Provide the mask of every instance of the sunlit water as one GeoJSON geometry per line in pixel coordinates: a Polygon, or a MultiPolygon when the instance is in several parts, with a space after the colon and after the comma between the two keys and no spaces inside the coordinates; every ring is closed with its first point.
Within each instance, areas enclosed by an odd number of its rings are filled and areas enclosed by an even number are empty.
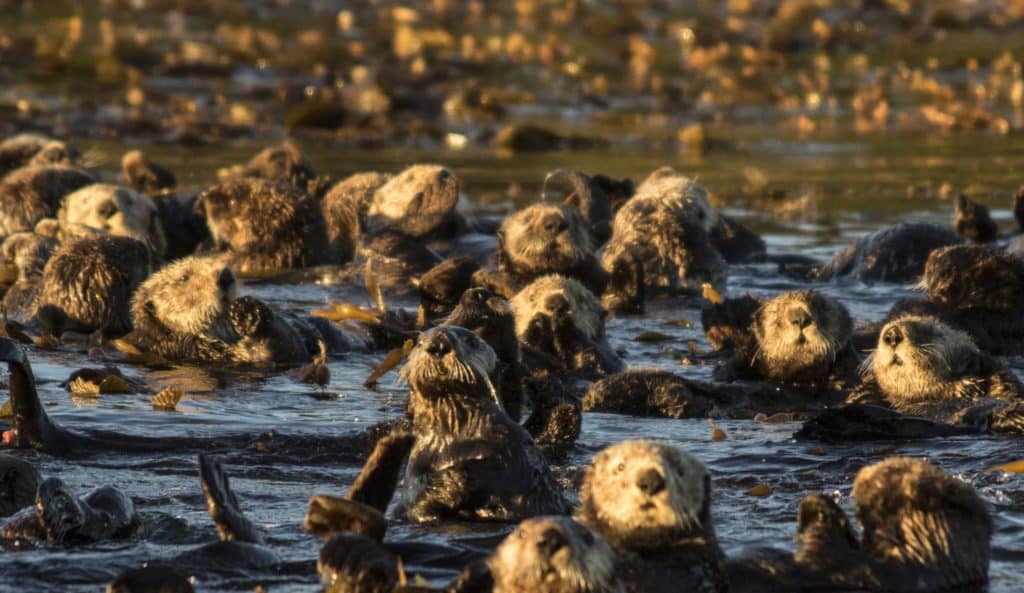
{"type": "MultiPolygon", "coordinates": [[[[889,223],[910,219],[949,223],[951,204],[933,198],[943,181],[988,197],[998,219],[1009,229],[1009,200],[1024,164],[1024,139],[975,136],[949,138],[893,137],[851,140],[841,137],[776,140],[751,129],[729,147],[701,158],[644,152],[642,146],[605,153],[564,153],[510,157],[488,153],[392,151],[376,152],[334,147],[321,138],[302,140],[319,172],[341,177],[363,169],[397,170],[412,162],[429,161],[450,165],[462,179],[465,198],[472,208],[500,212],[535,199],[545,173],[562,166],[638,179],[665,163],[697,177],[729,205],[748,204],[751,175],[763,175],[768,188],[783,190],[787,199],[811,196],[817,207],[789,220],[745,207],[727,210],[764,234],[770,250],[803,253],[826,258],[851,239],[889,223]]],[[[600,447],[631,437],[662,437],[699,457],[714,474],[713,517],[727,553],[752,545],[790,545],[798,499],[811,492],[839,493],[843,506],[851,511],[850,486],[857,469],[891,454],[923,456],[975,485],[990,505],[995,521],[990,591],[1004,593],[1024,589],[1024,482],[1019,476],[983,470],[1024,456],[1020,440],[967,437],[912,442],[823,446],[791,439],[795,424],[719,421],[728,439],[712,443],[709,423],[701,420],[649,420],[603,414],[587,414],[581,439],[568,465],[557,470],[567,483],[600,447]],[[758,498],[744,494],[758,483],[772,487],[772,495],[758,498]]],[[[331,380],[324,390],[300,383],[287,375],[185,367],[159,371],[123,366],[126,373],[143,379],[153,391],[168,385],[183,385],[189,393],[174,413],[152,411],[148,396],[104,395],[98,400],[72,399],[59,384],[73,369],[92,364],[81,354],[32,351],[41,396],[55,422],[78,431],[111,430],[136,435],[214,437],[275,431],[281,435],[346,436],[400,413],[406,392],[389,374],[374,392],[361,386],[380,356],[356,355],[330,363],[331,380]]],[[[76,549],[0,553],[0,591],[96,591],[122,570],[180,554],[217,538],[202,499],[194,453],[128,454],[113,451],[70,461],[32,452],[15,452],[36,465],[44,476],[59,476],[80,493],[103,484],[115,484],[135,498],[143,526],[127,540],[76,549]]],[[[222,452],[234,488],[247,515],[261,527],[284,562],[281,574],[197,575],[198,591],[249,590],[262,582],[273,592],[312,591],[318,588],[313,566],[320,542],[300,529],[307,501],[313,493],[345,493],[361,461],[343,451],[321,450],[275,455],[251,448],[222,452]]],[[[679,364],[691,339],[707,352],[694,303],[656,303],[645,317],[616,318],[609,326],[610,340],[632,366],[663,367],[693,378],[708,378],[711,366],[679,364]],[[636,335],[651,328],[677,338],[653,344],[634,341],[636,335]],[[682,318],[696,322],[692,330],[670,322],[682,318]]],[[[417,526],[394,521],[386,538],[409,557],[407,568],[440,585],[467,557],[490,549],[508,526],[417,526]],[[432,544],[437,552],[412,547],[413,542],[432,544]]],[[[214,179],[216,168],[246,160],[259,146],[245,144],[191,149],[149,146],[153,157],[176,171],[183,185],[199,186],[214,179]]],[[[878,320],[895,300],[909,293],[905,287],[844,282],[820,287],[843,300],[858,321],[878,320]]],[[[245,291],[283,307],[305,312],[339,293],[337,287],[250,285],[245,291]]],[[[777,275],[770,265],[749,265],[730,269],[729,292],[769,295],[801,285],[777,275]]],[[[107,171],[114,169],[124,146],[83,142],[88,158],[107,171]]]]}

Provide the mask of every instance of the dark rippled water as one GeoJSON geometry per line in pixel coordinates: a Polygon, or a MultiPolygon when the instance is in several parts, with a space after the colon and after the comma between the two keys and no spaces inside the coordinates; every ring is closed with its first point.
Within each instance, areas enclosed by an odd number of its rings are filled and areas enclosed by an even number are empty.
{"type": "MultiPolygon", "coordinates": [[[[461,177],[468,207],[499,212],[534,199],[546,171],[565,166],[639,179],[656,166],[668,164],[697,177],[727,203],[727,210],[764,234],[771,249],[828,257],[854,236],[905,218],[948,223],[952,204],[934,198],[945,181],[993,205],[997,219],[1010,226],[1009,200],[1024,167],[1024,139],[975,136],[951,138],[893,137],[852,142],[841,138],[773,140],[751,129],[731,147],[700,159],[630,150],[607,153],[566,153],[514,158],[486,153],[436,152],[365,152],[308,139],[302,142],[319,170],[339,177],[362,169],[395,170],[417,160],[447,163],[461,177]],[[738,205],[771,192],[812,204],[791,219],[738,205]]],[[[957,438],[916,442],[824,446],[792,440],[795,424],[719,421],[729,439],[712,443],[709,424],[696,420],[651,420],[589,413],[571,463],[558,471],[568,480],[599,448],[626,438],[655,437],[673,442],[706,462],[715,477],[714,520],[727,553],[752,545],[790,545],[797,501],[815,490],[838,494],[849,511],[851,480],[860,467],[889,455],[924,456],[979,488],[995,516],[991,592],[1008,593],[1024,589],[1024,477],[983,470],[1024,456],[1022,441],[991,438],[957,438]],[[772,486],[772,495],[756,499],[744,493],[757,483],[772,486]]],[[[153,388],[181,384],[189,392],[175,413],[153,412],[147,396],[106,395],[98,400],[75,400],[57,384],[89,361],[77,354],[32,351],[33,364],[48,411],[57,422],[76,430],[113,430],[133,435],[214,437],[273,430],[286,435],[345,436],[400,413],[406,392],[389,374],[375,392],[360,386],[379,358],[359,355],[330,363],[331,382],[324,390],[297,382],[286,375],[186,367],[152,372],[143,367],[121,367],[153,388]]],[[[142,529],[131,539],[68,551],[50,550],[0,553],[0,591],[97,591],[118,572],[157,559],[173,557],[217,538],[202,501],[194,455],[104,453],[69,462],[33,452],[17,452],[47,476],[59,476],[80,493],[103,484],[115,484],[134,497],[142,516],[142,529]]],[[[345,452],[311,451],[285,456],[253,450],[225,451],[227,472],[247,514],[262,527],[284,562],[283,575],[197,575],[198,591],[252,590],[257,583],[279,592],[318,590],[313,564],[320,543],[299,529],[308,499],[315,492],[343,494],[360,464],[345,452]]],[[[707,350],[692,303],[656,303],[646,317],[613,319],[609,337],[631,365],[670,369],[689,377],[708,377],[711,367],[679,364],[691,339],[707,350]],[[634,336],[652,328],[677,338],[656,344],[636,342],[634,336]],[[692,330],[670,322],[682,318],[696,322],[692,330]]],[[[387,538],[406,550],[422,543],[438,547],[436,562],[420,547],[409,569],[438,584],[451,575],[461,558],[488,550],[507,528],[491,526],[425,527],[394,522],[387,538]]],[[[178,172],[186,185],[210,183],[218,167],[246,160],[258,147],[244,144],[191,150],[151,147],[154,157],[178,172]]],[[[859,322],[880,318],[894,300],[908,293],[905,287],[847,282],[822,287],[845,302],[859,322]]],[[[252,286],[244,291],[286,308],[307,311],[339,293],[336,286],[252,286]]],[[[777,276],[771,266],[749,265],[730,269],[729,292],[768,295],[800,285],[777,276]]],[[[86,153],[96,165],[112,171],[124,146],[85,143],[86,153]]]]}

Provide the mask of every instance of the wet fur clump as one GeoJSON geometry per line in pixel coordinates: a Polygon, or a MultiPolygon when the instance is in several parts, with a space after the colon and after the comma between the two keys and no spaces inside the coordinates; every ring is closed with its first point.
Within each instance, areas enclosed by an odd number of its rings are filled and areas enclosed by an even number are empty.
{"type": "Polygon", "coordinates": [[[418,522],[445,519],[512,521],[541,514],[565,513],[565,503],[546,462],[526,431],[502,410],[496,387],[490,378],[498,361],[494,351],[474,333],[460,327],[442,326],[422,335],[400,374],[410,385],[408,410],[416,438],[410,453],[402,496],[406,513],[418,522]]]}
{"type": "Polygon", "coordinates": [[[500,543],[487,563],[494,581],[493,593],[520,593],[527,591],[538,593],[620,593],[624,590],[616,575],[616,557],[613,549],[603,538],[584,526],[566,517],[544,517],[525,520],[500,543]]]}
{"type": "Polygon", "coordinates": [[[601,261],[605,272],[612,275],[617,263],[635,260],[642,269],[646,293],[650,296],[658,295],[699,294],[702,283],[710,283],[720,291],[724,290],[727,273],[726,261],[710,242],[709,229],[717,224],[718,214],[709,204],[706,191],[697,183],[684,177],[670,175],[650,180],[641,185],[636,194],[618,210],[612,224],[612,235],[603,252],[601,261]]]}
{"type": "Polygon", "coordinates": [[[32,230],[41,219],[55,216],[62,200],[65,196],[78,189],[95,182],[95,178],[87,172],[77,168],[65,166],[30,166],[15,170],[6,175],[0,182],[0,236],[8,236],[16,232],[32,230]]]}
{"type": "Polygon", "coordinates": [[[595,243],[588,226],[579,213],[570,207],[544,203],[532,205],[509,216],[502,224],[498,231],[498,272],[511,278],[513,287],[519,288],[544,275],[559,274],[576,278],[597,294],[603,293],[604,283],[595,254],[595,243]]]}
{"type": "Polygon", "coordinates": [[[92,184],[69,194],[64,199],[58,215],[59,220],[82,225],[98,230],[110,235],[133,238],[147,244],[155,255],[162,258],[165,253],[167,245],[157,208],[153,200],[130,189],[107,184],[92,184]]]}
{"type": "Polygon", "coordinates": [[[153,266],[151,252],[145,244],[132,238],[101,235],[69,242],[57,248],[43,269],[32,308],[35,317],[43,329],[57,335],[65,331],[91,332],[100,329],[109,334],[118,335],[131,331],[130,301],[136,289],[151,273],[153,266]]]}
{"type": "Polygon", "coordinates": [[[324,221],[317,200],[290,184],[256,179],[240,179],[220,184],[203,192],[196,201],[195,208],[205,216],[214,246],[228,251],[231,255],[232,266],[242,272],[276,271],[339,262],[337,255],[329,252],[324,221]]]}
{"type": "Polygon", "coordinates": [[[716,405],[714,401],[694,393],[686,380],[670,372],[651,369],[631,369],[624,372],[611,375],[593,383],[587,390],[583,399],[583,410],[626,414],[645,417],[690,418],[707,418],[716,405]]]}
{"type": "Polygon", "coordinates": [[[607,313],[596,296],[578,281],[558,275],[542,276],[524,288],[510,300],[515,316],[516,334],[521,342],[532,349],[551,356],[567,369],[593,377],[624,370],[624,365],[608,343],[605,334],[604,322],[607,313]]]}
{"type": "Polygon", "coordinates": [[[652,441],[634,440],[620,443],[607,448],[594,457],[585,474],[576,518],[608,540],[620,555],[622,572],[631,589],[653,592],[685,590],[722,592],[727,589],[722,567],[724,558],[716,539],[710,511],[711,497],[710,475],[698,460],[674,447],[652,441]]]}
{"type": "Polygon", "coordinates": [[[103,486],[78,499],[59,478],[48,478],[41,483],[35,497],[35,505],[25,509],[14,515],[0,528],[0,539],[35,545],[70,545],[96,542],[127,536],[138,522],[132,500],[122,492],[110,486],[103,486]]]}

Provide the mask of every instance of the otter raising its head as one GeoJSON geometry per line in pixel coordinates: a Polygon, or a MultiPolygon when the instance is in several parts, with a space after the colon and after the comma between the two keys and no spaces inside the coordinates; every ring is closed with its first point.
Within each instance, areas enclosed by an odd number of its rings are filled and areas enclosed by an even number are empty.
{"type": "Polygon", "coordinates": [[[714,536],[710,517],[710,477],[704,466],[694,457],[666,444],[641,440],[621,442],[607,448],[595,456],[587,470],[580,495],[581,507],[578,514],[581,522],[593,528],[616,546],[636,550],[652,550],[675,544],[687,538],[714,536]]]}
{"type": "Polygon", "coordinates": [[[488,563],[494,582],[493,593],[607,593],[620,592],[624,589],[615,576],[615,554],[607,542],[588,528],[566,517],[542,517],[525,520],[499,545],[488,563]]]}
{"type": "Polygon", "coordinates": [[[446,396],[489,385],[488,376],[494,371],[497,359],[493,349],[472,331],[456,326],[441,326],[423,334],[417,345],[410,353],[408,360],[401,373],[414,392],[429,399],[446,396]]]}
{"type": "Polygon", "coordinates": [[[957,383],[965,380],[970,384],[971,375],[979,371],[980,350],[966,333],[953,329],[935,318],[912,316],[905,316],[885,324],[880,333],[877,348],[870,358],[871,368],[880,388],[895,405],[969,395],[957,383]]]}
{"type": "Polygon", "coordinates": [[[852,320],[846,308],[834,298],[809,290],[801,290],[785,293],[764,304],[755,316],[753,327],[758,349],[754,361],[763,377],[779,381],[802,380],[813,380],[825,377],[833,366],[837,357],[849,344],[852,331],[852,320]]]}

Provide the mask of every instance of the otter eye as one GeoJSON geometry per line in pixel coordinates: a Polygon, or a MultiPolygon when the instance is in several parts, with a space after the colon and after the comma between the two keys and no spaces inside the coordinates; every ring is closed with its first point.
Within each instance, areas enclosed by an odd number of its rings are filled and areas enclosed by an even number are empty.
{"type": "Polygon", "coordinates": [[[616,473],[620,473],[625,470],[625,466],[624,462],[621,462],[616,466],[615,471],[616,473]]]}
{"type": "Polygon", "coordinates": [[[146,301],[144,305],[144,309],[148,312],[152,314],[155,314],[155,304],[151,301],[146,301]]]}
{"type": "Polygon", "coordinates": [[[705,212],[702,210],[698,210],[698,211],[697,215],[699,219],[704,220],[706,215],[705,216],[705,212]]]}
{"type": "Polygon", "coordinates": [[[188,281],[190,277],[188,273],[184,273],[178,278],[178,282],[182,282],[183,283],[188,281]]]}
{"type": "Polygon", "coordinates": [[[595,540],[593,534],[586,530],[583,530],[581,534],[581,538],[585,545],[589,546],[593,544],[595,540]]]}

